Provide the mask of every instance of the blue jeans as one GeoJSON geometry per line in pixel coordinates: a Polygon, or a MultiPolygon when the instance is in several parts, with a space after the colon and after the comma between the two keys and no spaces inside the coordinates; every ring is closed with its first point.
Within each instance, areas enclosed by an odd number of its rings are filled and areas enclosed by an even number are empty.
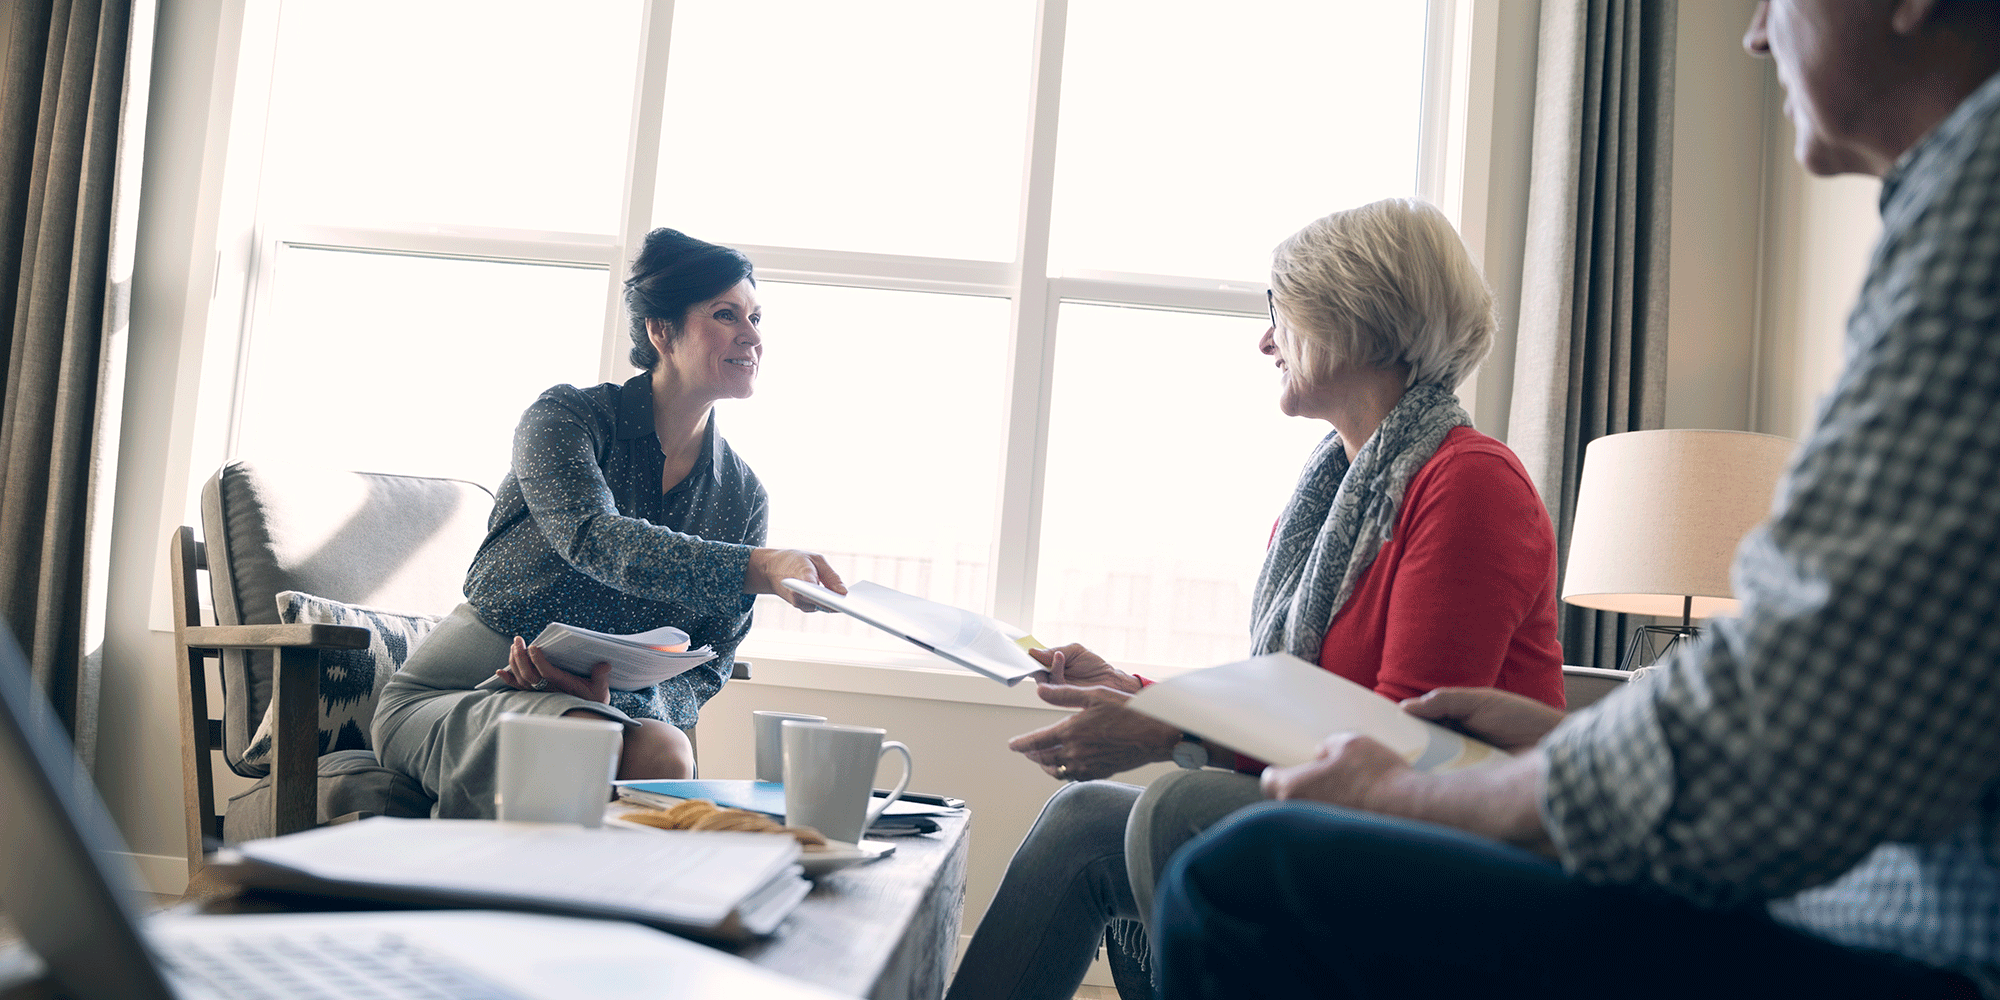
{"type": "Polygon", "coordinates": [[[1760,910],[1716,912],[1624,888],[1586,885],[1537,855],[1455,830],[1318,805],[1270,803],[1241,811],[1178,853],[1161,880],[1152,930],[1159,985],[1165,1000],[1199,997],[1433,997],[1809,998],[1977,997],[1970,981],[1893,956],[1845,948],[1777,924],[1760,910]]]}
{"type": "Polygon", "coordinates": [[[1125,858],[1125,830],[1128,816],[1142,789],[1105,780],[1067,784],[1053,796],[1015,854],[956,971],[947,1000],[1053,1000],[1074,996],[1112,919],[1137,919],[1125,858]]]}

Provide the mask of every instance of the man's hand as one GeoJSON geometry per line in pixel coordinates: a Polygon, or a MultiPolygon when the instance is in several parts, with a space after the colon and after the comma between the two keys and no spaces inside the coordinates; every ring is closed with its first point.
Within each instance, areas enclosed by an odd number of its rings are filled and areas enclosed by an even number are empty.
{"type": "Polygon", "coordinates": [[[790,549],[759,548],[753,550],[746,568],[744,592],[750,594],[774,594],[802,612],[814,612],[822,609],[814,602],[779,585],[782,579],[797,579],[816,584],[839,594],[848,593],[841,578],[820,554],[804,550],[790,549]]]}
{"type": "Polygon", "coordinates": [[[1401,703],[1404,710],[1421,718],[1440,723],[1484,741],[1508,753],[1519,754],[1531,749],[1565,718],[1565,713],[1533,699],[1492,688],[1440,688],[1401,703]]]}
{"type": "Polygon", "coordinates": [[[1541,821],[1538,790],[1545,759],[1531,747],[1522,755],[1481,768],[1429,773],[1415,771],[1390,749],[1372,738],[1340,733],[1323,741],[1315,760],[1293,767],[1267,769],[1260,782],[1265,795],[1277,799],[1307,799],[1453,827],[1546,854],[1553,854],[1553,846],[1541,821]]]}
{"type": "Polygon", "coordinates": [[[1292,767],[1267,769],[1260,778],[1260,786],[1265,796],[1274,799],[1306,799],[1370,811],[1392,811],[1382,807],[1388,804],[1380,791],[1413,773],[1402,758],[1377,740],[1349,733],[1330,736],[1319,746],[1317,759],[1292,767]]]}
{"type": "Polygon", "coordinates": [[[1145,764],[1170,759],[1172,748],[1181,738],[1178,729],[1125,708],[1129,695],[1111,688],[1040,684],[1037,693],[1049,704],[1084,709],[1066,719],[1009,741],[1009,749],[1022,753],[1058,780],[1085,780],[1105,778],[1145,764]]]}

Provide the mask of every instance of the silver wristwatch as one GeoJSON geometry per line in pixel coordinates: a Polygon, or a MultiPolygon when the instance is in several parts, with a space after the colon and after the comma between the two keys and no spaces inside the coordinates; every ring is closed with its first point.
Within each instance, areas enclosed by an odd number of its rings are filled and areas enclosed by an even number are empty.
{"type": "Polygon", "coordinates": [[[1172,758],[1175,764],[1184,769],[1194,770],[1206,767],[1210,762],[1210,753],[1199,737],[1191,734],[1183,733],[1181,741],[1176,744],[1172,752],[1172,758]]]}

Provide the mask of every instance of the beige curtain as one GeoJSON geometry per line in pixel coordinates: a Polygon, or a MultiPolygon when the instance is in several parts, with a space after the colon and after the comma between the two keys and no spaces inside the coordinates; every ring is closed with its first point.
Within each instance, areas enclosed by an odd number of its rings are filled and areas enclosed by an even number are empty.
{"type": "MultiPolygon", "coordinates": [[[[1675,22],[1676,0],[1542,0],[1527,237],[1509,437],[1548,506],[1557,531],[1560,556],[1565,562],[1585,444],[1604,434],[1661,427],[1664,413],[1675,22]]],[[[1626,616],[1562,606],[1561,636],[1567,663],[1616,668],[1628,635],[1626,616]]]]}
{"type": "Polygon", "coordinates": [[[8,323],[4,394],[0,402],[0,614],[28,655],[35,675],[68,727],[87,765],[94,757],[112,498],[115,475],[145,102],[151,62],[153,0],[5,0],[0,11],[0,173],[9,180],[0,202],[0,314],[8,323]]]}

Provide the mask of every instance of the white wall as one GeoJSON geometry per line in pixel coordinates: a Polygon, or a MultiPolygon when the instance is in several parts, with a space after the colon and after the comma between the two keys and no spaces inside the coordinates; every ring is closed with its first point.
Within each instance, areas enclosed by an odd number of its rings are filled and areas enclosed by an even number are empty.
{"type": "Polygon", "coordinates": [[[1792,155],[1795,130],[1778,110],[1782,97],[1774,78],[1770,86],[1774,123],[1766,167],[1767,200],[1763,295],[1753,403],[1754,430],[1796,438],[1812,425],[1819,401],[1831,387],[1842,364],[1844,327],[1881,228],[1877,204],[1881,184],[1873,177],[1817,178],[1804,173],[1792,155]]]}
{"type": "Polygon", "coordinates": [[[1750,430],[1796,438],[1811,425],[1814,408],[1840,370],[1842,331],[1880,228],[1876,205],[1880,182],[1866,177],[1816,178],[1806,174],[1793,157],[1794,130],[1782,110],[1784,96],[1771,61],[1747,57],[1739,43],[1755,0],[1706,0],[1679,4],[1666,427],[1750,430]]]}
{"type": "Polygon", "coordinates": [[[1486,142],[1488,153],[1483,189],[1484,208],[1476,233],[1471,219],[1463,223],[1471,251],[1493,291],[1499,326],[1490,355],[1475,375],[1472,414],[1476,428],[1505,441],[1511,398],[1527,214],[1535,72],[1541,6],[1539,0],[1485,0],[1495,21],[1490,81],[1475,80],[1473,87],[1489,87],[1493,121],[1486,142]]]}
{"type": "Polygon", "coordinates": [[[1746,54],[1740,43],[1755,0],[1680,2],[1677,26],[1667,363],[1665,427],[1749,430],[1765,137],[1770,115],[1762,98],[1769,65],[1746,54]]]}
{"type": "Polygon", "coordinates": [[[155,631],[155,606],[166,578],[166,532],[181,519],[186,489],[192,376],[200,364],[209,293],[215,280],[214,230],[219,203],[219,167],[207,152],[229,102],[214,100],[215,91],[233,88],[233,74],[217,75],[216,66],[234,66],[233,49],[218,46],[231,4],[166,2],[159,9],[135,264],[129,359],[113,528],[98,784],[143,870],[159,891],[176,891],[185,874],[177,702],[170,633],[155,631]]]}

